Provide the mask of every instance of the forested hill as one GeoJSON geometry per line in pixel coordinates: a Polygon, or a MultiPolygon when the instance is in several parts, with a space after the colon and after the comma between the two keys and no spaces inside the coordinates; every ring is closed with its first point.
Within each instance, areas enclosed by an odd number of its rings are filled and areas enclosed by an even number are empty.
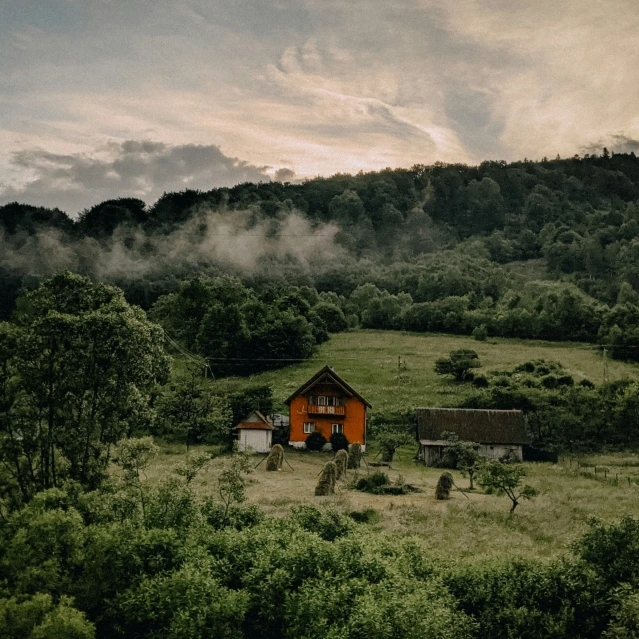
{"type": "MultiPolygon", "coordinates": [[[[30,288],[40,279],[64,268],[122,285],[130,301],[150,307],[160,295],[179,289],[183,281],[195,276],[232,274],[257,291],[271,284],[306,286],[348,297],[357,287],[370,282],[390,294],[409,293],[413,302],[424,303],[466,295],[470,311],[502,302],[508,290],[521,292],[524,284],[516,273],[533,272],[526,279],[558,280],[576,285],[594,301],[613,306],[617,301],[637,303],[639,286],[639,159],[632,154],[609,154],[605,149],[603,155],[539,161],[485,162],[477,166],[440,164],[314,179],[299,183],[246,183],[230,188],[165,194],[150,207],[138,199],[124,198],[98,203],[74,221],[61,211],[14,203],[0,207],[0,256],[1,316],[8,317],[19,289],[30,288]]],[[[509,299],[511,309],[520,302],[509,299]]]]}

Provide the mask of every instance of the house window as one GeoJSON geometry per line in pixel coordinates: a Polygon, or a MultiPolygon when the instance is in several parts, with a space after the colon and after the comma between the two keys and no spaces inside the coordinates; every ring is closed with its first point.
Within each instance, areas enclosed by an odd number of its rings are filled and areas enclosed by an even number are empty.
{"type": "Polygon", "coordinates": [[[335,423],[333,424],[332,425],[332,434],[337,434],[335,433],[343,434],[344,431],[343,424],[339,423],[335,423]]]}
{"type": "Polygon", "coordinates": [[[313,422],[305,422],[303,425],[303,431],[305,434],[309,434],[315,431],[315,423],[313,422]]]}
{"type": "Polygon", "coordinates": [[[324,396],[320,396],[317,398],[318,400],[317,404],[323,406],[328,404],[327,399],[328,398],[324,396]]]}

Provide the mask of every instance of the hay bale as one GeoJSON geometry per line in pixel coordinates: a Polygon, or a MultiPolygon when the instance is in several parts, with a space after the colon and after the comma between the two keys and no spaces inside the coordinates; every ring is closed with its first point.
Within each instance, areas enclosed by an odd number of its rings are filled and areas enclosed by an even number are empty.
{"type": "Polygon", "coordinates": [[[437,500],[447,500],[450,496],[450,492],[454,482],[452,474],[448,472],[443,472],[439,478],[436,488],[435,494],[437,500]]]}
{"type": "Polygon", "coordinates": [[[272,446],[272,447],[267,458],[266,463],[266,471],[277,471],[282,469],[283,460],[284,454],[283,448],[280,444],[276,444],[272,446]]]}
{"type": "Polygon", "coordinates": [[[319,478],[318,483],[315,489],[315,496],[326,496],[334,494],[337,471],[336,465],[333,461],[329,461],[323,468],[319,478]]]}
{"type": "Polygon", "coordinates": [[[339,480],[343,478],[346,474],[348,463],[348,458],[349,456],[346,450],[341,449],[337,451],[334,460],[333,460],[336,466],[336,479],[339,480]]]}
{"type": "Polygon", "coordinates": [[[360,467],[362,455],[362,448],[360,443],[354,443],[349,446],[348,453],[348,463],[347,468],[352,469],[357,469],[360,467]]]}

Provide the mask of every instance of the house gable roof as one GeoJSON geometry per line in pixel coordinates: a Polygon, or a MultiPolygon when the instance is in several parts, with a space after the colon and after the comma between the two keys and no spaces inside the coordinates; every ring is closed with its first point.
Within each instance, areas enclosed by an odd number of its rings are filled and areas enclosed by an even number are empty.
{"type": "Polygon", "coordinates": [[[332,383],[334,383],[341,387],[346,394],[356,397],[371,409],[371,404],[365,399],[346,382],[329,366],[325,366],[293,393],[290,397],[285,400],[285,404],[290,404],[294,398],[307,392],[315,385],[327,379],[332,383]]]}
{"type": "Polygon", "coordinates": [[[238,424],[235,428],[238,429],[265,430],[274,430],[274,427],[268,419],[257,410],[251,413],[246,419],[238,424]]]}
{"type": "Polygon", "coordinates": [[[508,444],[519,445],[528,443],[525,417],[521,410],[493,410],[438,408],[417,408],[418,439],[422,442],[434,442],[442,440],[442,433],[447,431],[456,433],[460,440],[486,444],[508,444]]]}

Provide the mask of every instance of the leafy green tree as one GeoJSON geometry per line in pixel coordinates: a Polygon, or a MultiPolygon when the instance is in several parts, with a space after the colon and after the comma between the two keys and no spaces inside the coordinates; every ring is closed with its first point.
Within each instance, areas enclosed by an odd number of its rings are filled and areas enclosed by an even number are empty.
{"type": "Polygon", "coordinates": [[[478,355],[474,350],[468,349],[451,350],[449,358],[441,358],[436,360],[435,367],[435,372],[440,375],[452,375],[458,381],[462,381],[466,380],[471,369],[481,367],[478,355]]]}
{"type": "Polygon", "coordinates": [[[0,459],[27,501],[36,491],[61,485],[66,479],[72,479],[90,487],[96,486],[104,476],[110,446],[134,429],[147,428],[153,416],[149,401],[158,383],[165,383],[169,369],[169,359],[163,352],[163,337],[161,329],[150,322],[139,308],[128,306],[120,290],[65,271],[26,295],[15,325],[0,328],[0,340],[9,356],[0,372],[3,377],[0,422],[0,459]]]}
{"type": "Polygon", "coordinates": [[[0,599],[0,635],[9,639],[93,639],[95,632],[94,625],[87,620],[84,614],[73,607],[73,601],[67,596],[62,596],[58,602],[54,603],[52,595],[39,593],[27,598],[12,597],[7,599],[0,599]]]}
{"type": "Polygon", "coordinates": [[[219,442],[229,446],[232,438],[233,415],[227,398],[214,394],[209,383],[203,378],[201,368],[196,365],[190,365],[184,375],[176,376],[164,390],[158,404],[157,412],[161,425],[161,432],[180,435],[188,449],[191,445],[206,442],[210,443],[219,442]]]}
{"type": "Polygon", "coordinates": [[[348,327],[346,318],[342,309],[335,305],[327,302],[322,302],[313,307],[313,310],[324,322],[328,331],[332,333],[337,333],[345,331],[348,327]]]}
{"type": "Polygon", "coordinates": [[[479,444],[467,441],[461,441],[455,433],[445,431],[441,436],[442,439],[451,442],[450,446],[446,449],[446,457],[451,461],[451,466],[461,471],[463,475],[468,475],[470,484],[469,486],[470,490],[474,490],[474,479],[476,475],[482,468],[484,460],[479,453],[479,444]]]}
{"type": "Polygon", "coordinates": [[[536,489],[528,485],[521,485],[522,480],[527,474],[525,469],[521,466],[502,463],[503,462],[494,461],[486,464],[480,471],[479,480],[480,485],[488,489],[496,491],[498,495],[506,495],[510,500],[512,505],[510,511],[512,513],[519,503],[519,499],[532,499],[538,494],[536,489]]]}
{"type": "Polygon", "coordinates": [[[380,448],[382,461],[391,463],[397,450],[402,446],[410,445],[415,443],[414,437],[406,431],[391,424],[382,424],[376,430],[374,434],[374,439],[380,448]]]}

